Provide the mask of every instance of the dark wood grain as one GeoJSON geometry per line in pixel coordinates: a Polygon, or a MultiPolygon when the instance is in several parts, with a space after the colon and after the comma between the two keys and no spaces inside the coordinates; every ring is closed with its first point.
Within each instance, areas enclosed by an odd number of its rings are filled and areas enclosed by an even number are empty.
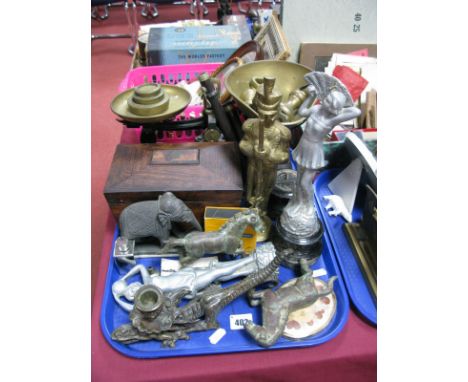
{"type": "Polygon", "coordinates": [[[240,154],[236,144],[231,142],[214,142],[212,143],[154,144],[118,145],[116,149],[105,188],[104,194],[114,216],[118,218],[122,210],[131,203],[146,200],[155,200],[164,192],[171,191],[191,208],[201,223],[205,206],[240,206],[243,189],[239,160],[240,154]],[[155,163],[154,157],[177,158],[177,155],[160,155],[154,153],[163,150],[198,150],[199,160],[185,163],[177,159],[171,164],[166,161],[162,164],[155,163]]]}

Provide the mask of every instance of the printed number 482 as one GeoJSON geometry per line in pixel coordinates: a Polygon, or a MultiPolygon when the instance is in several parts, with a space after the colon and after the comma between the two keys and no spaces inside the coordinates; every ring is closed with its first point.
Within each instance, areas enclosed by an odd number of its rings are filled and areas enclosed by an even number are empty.
{"type": "Polygon", "coordinates": [[[235,324],[237,326],[243,327],[248,320],[249,319],[236,319],[235,324]]]}

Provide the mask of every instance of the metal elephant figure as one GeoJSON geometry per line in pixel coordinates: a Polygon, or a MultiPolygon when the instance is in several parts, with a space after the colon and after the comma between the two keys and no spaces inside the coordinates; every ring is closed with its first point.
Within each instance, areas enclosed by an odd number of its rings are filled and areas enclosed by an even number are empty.
{"type": "Polygon", "coordinates": [[[186,206],[184,202],[176,197],[171,192],[167,192],[159,196],[158,200],[137,202],[130,205],[123,210],[119,219],[120,235],[131,240],[149,237],[154,237],[158,239],[161,245],[169,239],[171,232],[177,233],[177,229],[174,223],[184,223],[189,225],[200,232],[202,228],[192,211],[186,206]]]}

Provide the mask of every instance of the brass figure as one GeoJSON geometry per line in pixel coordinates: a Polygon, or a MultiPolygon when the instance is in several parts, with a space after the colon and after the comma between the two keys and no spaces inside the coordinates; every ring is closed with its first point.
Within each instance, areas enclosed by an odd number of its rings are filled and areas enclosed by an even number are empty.
{"type": "Polygon", "coordinates": [[[248,157],[247,188],[247,199],[251,206],[258,209],[266,231],[257,235],[257,241],[265,241],[268,237],[271,221],[266,215],[269,197],[275,184],[277,168],[278,164],[287,162],[289,157],[288,151],[291,137],[290,130],[277,120],[279,108],[282,97],[281,93],[274,90],[275,78],[265,77],[262,84],[258,86],[254,101],[260,117],[246,120],[243,125],[244,135],[240,143],[240,149],[244,155],[248,157]]]}

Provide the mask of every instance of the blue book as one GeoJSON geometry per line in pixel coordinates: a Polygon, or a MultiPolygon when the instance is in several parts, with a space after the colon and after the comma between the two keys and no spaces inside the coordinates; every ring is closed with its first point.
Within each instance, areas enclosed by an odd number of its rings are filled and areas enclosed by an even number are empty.
{"type": "Polygon", "coordinates": [[[150,29],[147,47],[147,62],[149,66],[158,65],[185,64],[191,63],[222,62],[226,61],[235,50],[247,41],[244,33],[243,35],[237,25],[219,25],[214,26],[173,27],[167,28],[154,28],[150,29]]]}

